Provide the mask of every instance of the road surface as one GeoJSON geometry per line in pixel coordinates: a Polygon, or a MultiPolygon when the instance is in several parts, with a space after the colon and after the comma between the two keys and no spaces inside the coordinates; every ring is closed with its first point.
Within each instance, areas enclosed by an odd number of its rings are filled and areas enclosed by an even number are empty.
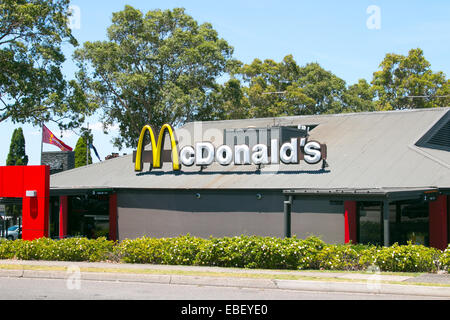
{"type": "Polygon", "coordinates": [[[76,283],[61,279],[48,279],[8,278],[0,278],[0,300],[107,300],[111,299],[118,300],[381,300],[414,300],[445,299],[440,297],[408,295],[406,289],[403,295],[326,292],[303,291],[261,288],[248,288],[190,285],[185,285],[154,283],[146,283],[82,280],[76,283]]]}

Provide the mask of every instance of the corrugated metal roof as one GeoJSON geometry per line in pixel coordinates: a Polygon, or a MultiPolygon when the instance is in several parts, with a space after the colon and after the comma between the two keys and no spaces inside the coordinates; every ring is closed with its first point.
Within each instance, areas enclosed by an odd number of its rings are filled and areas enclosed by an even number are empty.
{"type": "Polygon", "coordinates": [[[52,189],[127,188],[158,189],[245,189],[354,188],[369,189],[373,188],[450,187],[450,152],[419,147],[414,144],[429,131],[446,113],[450,112],[450,108],[429,109],[349,114],[287,117],[189,123],[176,131],[180,148],[202,141],[211,141],[217,146],[223,143],[223,129],[231,128],[312,125],[318,125],[310,134],[310,139],[327,144],[329,169],[321,170],[321,164],[309,165],[302,161],[297,165],[288,165],[264,166],[259,172],[256,165],[235,165],[224,167],[216,163],[200,172],[199,167],[183,167],[180,173],[173,172],[171,163],[165,163],[162,169],[148,170],[149,165],[145,164],[143,173],[135,173],[131,155],[124,156],[88,166],[52,175],[50,181],[52,189]]]}

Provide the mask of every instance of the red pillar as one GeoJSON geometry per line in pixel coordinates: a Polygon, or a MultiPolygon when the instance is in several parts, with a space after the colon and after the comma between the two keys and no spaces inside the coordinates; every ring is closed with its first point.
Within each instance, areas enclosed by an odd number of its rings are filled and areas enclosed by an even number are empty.
{"type": "Polygon", "coordinates": [[[22,176],[23,182],[23,191],[22,226],[22,238],[25,240],[32,240],[43,237],[49,237],[49,179],[50,175],[48,166],[28,166],[26,167],[22,167],[23,172],[22,176]],[[36,191],[36,196],[32,197],[26,197],[26,191],[36,191]]]}
{"type": "Polygon", "coordinates": [[[68,196],[60,196],[59,199],[59,238],[63,238],[68,235],[67,234],[67,227],[68,207],[68,196]]]}
{"type": "Polygon", "coordinates": [[[345,219],[345,243],[350,243],[356,244],[357,242],[357,205],[356,201],[345,201],[344,203],[345,219]]]}
{"type": "Polygon", "coordinates": [[[114,193],[109,195],[109,240],[117,241],[117,194],[114,193]]]}
{"type": "Polygon", "coordinates": [[[448,243],[447,230],[447,196],[441,195],[436,200],[429,203],[429,243],[431,247],[437,248],[443,250],[447,247],[448,243]]]}

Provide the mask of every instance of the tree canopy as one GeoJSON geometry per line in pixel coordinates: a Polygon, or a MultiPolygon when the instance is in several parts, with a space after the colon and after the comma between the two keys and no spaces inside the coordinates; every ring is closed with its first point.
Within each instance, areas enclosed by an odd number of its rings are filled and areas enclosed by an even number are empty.
{"type": "Polygon", "coordinates": [[[422,49],[411,49],[408,56],[388,53],[380,65],[381,70],[374,72],[371,83],[362,78],[355,84],[348,86],[345,81],[331,72],[324,69],[317,63],[308,63],[304,66],[299,66],[290,54],[280,62],[267,59],[263,61],[256,59],[250,64],[241,65],[233,69],[233,78],[215,90],[209,111],[212,119],[229,119],[317,114],[389,110],[395,109],[443,107],[448,106],[450,99],[450,82],[442,72],[431,72],[430,64],[424,57],[422,49]]]}
{"type": "Polygon", "coordinates": [[[90,130],[85,130],[87,129],[82,128],[82,133],[80,137],[77,142],[76,146],[74,150],[75,154],[75,168],[82,167],[80,166],[85,166],[88,164],[92,164],[92,159],[90,149],[88,143],[93,143],[93,136],[90,130]]]}
{"type": "Polygon", "coordinates": [[[362,111],[372,108],[371,104],[373,97],[370,86],[366,81],[362,80],[357,84],[347,88],[344,80],[323,68],[317,63],[309,63],[304,66],[299,66],[292,55],[288,55],[280,62],[269,59],[263,61],[256,59],[250,64],[241,65],[233,69],[233,78],[216,90],[213,102],[216,106],[210,108],[211,113],[218,119],[226,119],[285,116],[362,111]]]}
{"type": "Polygon", "coordinates": [[[89,109],[82,92],[76,81],[66,81],[60,68],[65,59],[61,47],[66,42],[76,47],[77,42],[67,25],[69,14],[69,0],[1,0],[0,5],[0,123],[8,119],[14,122],[23,123],[28,122],[38,126],[41,122],[55,121],[62,127],[74,127],[84,120],[83,116],[89,109]]]}
{"type": "Polygon", "coordinates": [[[448,80],[443,72],[433,72],[430,67],[430,63],[424,58],[423,51],[419,48],[410,50],[407,56],[391,53],[387,54],[379,66],[381,70],[375,72],[372,81],[373,89],[377,98],[375,105],[378,110],[392,110],[421,108],[444,107],[448,106],[450,99],[450,80],[448,80]]]}
{"type": "Polygon", "coordinates": [[[210,23],[199,24],[181,8],[170,10],[154,10],[144,13],[130,6],[113,14],[106,41],[87,42],[75,52],[73,58],[79,67],[75,80],[66,81],[60,68],[65,59],[62,49],[63,44],[78,45],[68,26],[70,0],[1,0],[0,5],[0,120],[39,125],[44,122],[55,121],[63,129],[78,127],[87,116],[100,109],[105,130],[112,124],[119,124],[120,136],[113,141],[116,147],[135,147],[142,127],[147,123],[159,128],[165,122],[177,126],[193,120],[211,120],[317,114],[417,108],[446,107],[450,101],[450,81],[443,72],[433,72],[420,47],[410,50],[407,56],[388,52],[370,81],[363,79],[351,85],[316,62],[299,65],[290,54],[280,61],[255,59],[246,65],[232,58],[233,48],[219,36],[210,23]]]}
{"type": "Polygon", "coordinates": [[[85,42],[83,48],[76,50],[75,58],[78,62],[80,70],[77,76],[91,102],[103,111],[103,122],[107,126],[118,122],[121,136],[114,141],[116,146],[136,146],[142,126],[150,123],[156,127],[169,123],[175,126],[184,122],[198,119],[199,114],[204,114],[210,92],[217,86],[216,79],[225,72],[233,52],[232,47],[224,40],[218,37],[217,33],[209,23],[199,24],[181,8],[170,10],[155,10],[144,13],[127,5],[123,11],[113,13],[112,24],[108,29],[108,41],[85,42]]]}
{"type": "Polygon", "coordinates": [[[25,140],[22,128],[18,128],[14,130],[11,140],[10,147],[6,162],[6,166],[26,166],[28,163],[28,157],[25,151],[25,140]]]}

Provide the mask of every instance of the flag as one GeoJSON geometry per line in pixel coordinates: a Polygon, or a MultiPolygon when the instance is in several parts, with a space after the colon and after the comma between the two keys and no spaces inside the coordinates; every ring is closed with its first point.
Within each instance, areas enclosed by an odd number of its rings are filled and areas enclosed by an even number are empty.
{"type": "Polygon", "coordinates": [[[42,138],[42,142],[45,143],[54,145],[58,147],[63,151],[70,151],[74,150],[72,148],[68,146],[56,137],[55,136],[44,124],[43,127],[43,131],[42,138]]]}
{"type": "Polygon", "coordinates": [[[100,158],[96,148],[94,148],[96,147],[92,145],[94,144],[89,143],[89,148],[94,150],[94,152],[101,163],[102,160],[100,158]]]}

